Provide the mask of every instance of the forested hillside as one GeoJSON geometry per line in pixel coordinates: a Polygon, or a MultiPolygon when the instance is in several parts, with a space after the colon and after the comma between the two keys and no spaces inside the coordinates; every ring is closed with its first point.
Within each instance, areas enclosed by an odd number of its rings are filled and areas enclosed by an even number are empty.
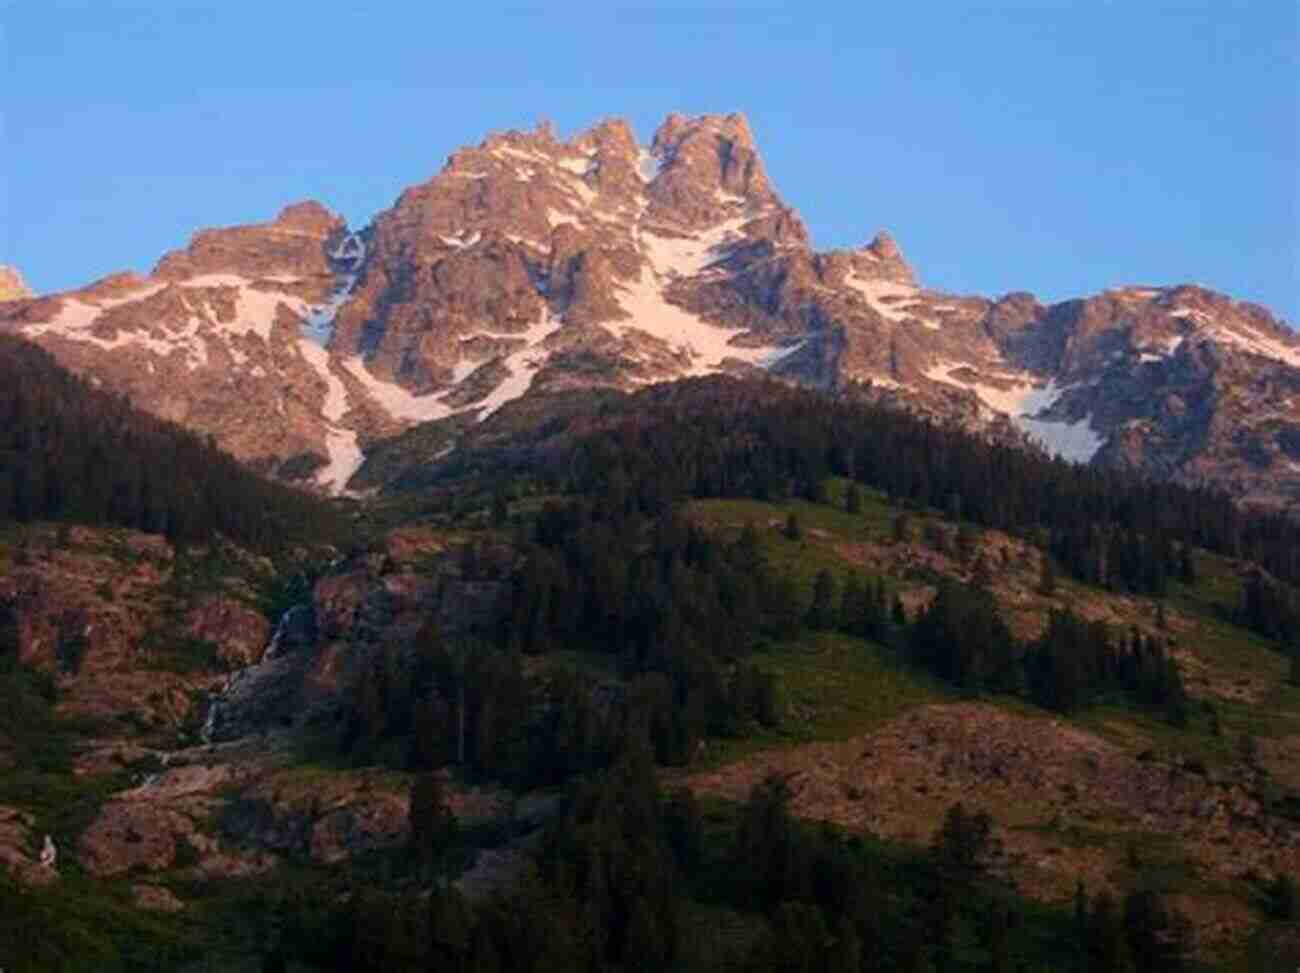
{"type": "MultiPolygon", "coordinates": [[[[408,488],[356,504],[350,536],[290,574],[217,545],[192,555],[140,536],[12,522],[0,548],[16,592],[0,619],[0,686],[25,718],[0,722],[0,761],[46,736],[58,744],[1,792],[0,850],[35,887],[0,884],[0,932],[29,949],[15,970],[146,969],[154,956],[181,970],[589,970],[1116,973],[1250,970],[1300,947],[1294,872],[1300,865],[1300,655],[1294,654],[1294,526],[1240,511],[1221,495],[1069,466],[897,413],[764,383],[711,379],[603,397],[595,408],[502,412],[456,455],[397,473],[408,488]],[[53,870],[34,861],[42,832],[55,835],[63,857],[53,870]],[[110,696],[102,685],[150,665],[140,689],[110,696]],[[69,598],[50,597],[50,579],[65,579],[69,598]]],[[[135,433],[131,413],[110,399],[101,426],[32,391],[53,437],[52,483],[103,439],[162,449],[172,430],[135,433]]],[[[212,459],[238,504],[260,497],[296,530],[314,524],[315,502],[248,479],[198,442],[183,438],[172,455],[212,459]]],[[[228,496],[196,472],[199,486],[176,501],[228,496]]],[[[98,394],[56,371],[73,404],[98,394]]],[[[196,518],[190,537],[240,528],[196,518]]],[[[55,512],[107,518],[80,498],[55,512]]]]}
{"type": "Polygon", "coordinates": [[[194,433],[135,410],[124,398],[96,389],[58,365],[46,351],[22,339],[0,335],[0,518],[13,521],[62,520],[91,524],[113,524],[161,534],[181,543],[203,540],[219,534],[248,547],[271,548],[295,538],[332,533],[337,527],[332,513],[322,500],[263,479],[194,433]]]}

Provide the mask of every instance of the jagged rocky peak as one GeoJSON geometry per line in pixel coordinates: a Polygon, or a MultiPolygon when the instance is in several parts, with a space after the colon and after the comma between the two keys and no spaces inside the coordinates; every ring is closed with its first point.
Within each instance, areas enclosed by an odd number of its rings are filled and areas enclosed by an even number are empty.
{"type": "Polygon", "coordinates": [[[749,125],[742,115],[705,115],[693,118],[673,113],[660,125],[653,138],[649,151],[661,168],[649,188],[651,217],[693,228],[709,225],[729,216],[746,215],[752,217],[763,208],[783,208],[770,183],[755,146],[749,125]]]}
{"type": "Polygon", "coordinates": [[[855,271],[864,278],[893,282],[910,286],[917,286],[916,276],[893,237],[886,230],[880,230],[869,244],[853,253],[853,262],[855,271]]]}
{"type": "Polygon", "coordinates": [[[669,115],[643,146],[626,120],[607,118],[565,140],[550,125],[497,133],[451,154],[440,172],[408,190],[358,234],[317,201],[296,202],[265,223],[200,231],[147,276],[115,275],[74,292],[0,303],[0,328],[39,342],[66,364],[160,415],[214,435],[222,446],[261,469],[336,491],[345,488],[369,443],[419,422],[452,418],[465,427],[522,395],[563,389],[637,386],[691,375],[762,370],[831,391],[856,388],[973,428],[1009,426],[1068,459],[1134,466],[1157,475],[1215,482],[1270,502],[1300,501],[1300,339],[1267,311],[1196,286],[1127,286],[1050,306],[1023,292],[992,300],[925,289],[892,236],[882,231],[861,247],[817,253],[798,214],[777,196],[743,115],[669,115]]]}
{"type": "Polygon", "coordinates": [[[639,153],[639,147],[636,136],[631,127],[625,120],[618,118],[609,118],[601,121],[585,132],[574,138],[571,145],[584,152],[603,156],[617,156],[629,161],[635,161],[639,153]]]}
{"type": "Polygon", "coordinates": [[[0,265],[0,301],[15,300],[27,298],[35,296],[28,287],[17,269],[6,265],[0,265]]]}

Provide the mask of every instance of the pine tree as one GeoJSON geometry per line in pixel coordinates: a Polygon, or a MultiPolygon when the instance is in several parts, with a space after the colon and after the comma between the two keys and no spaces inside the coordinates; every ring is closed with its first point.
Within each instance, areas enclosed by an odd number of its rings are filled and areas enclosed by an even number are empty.
{"type": "Polygon", "coordinates": [[[1270,915],[1282,921],[1291,921],[1300,916],[1300,895],[1297,891],[1297,884],[1295,878],[1284,872],[1279,872],[1265,890],[1265,907],[1270,915]]]}
{"type": "Polygon", "coordinates": [[[408,814],[412,848],[425,869],[434,867],[443,859],[454,843],[457,829],[456,818],[447,805],[441,780],[435,773],[423,773],[416,776],[411,787],[408,814]]]}
{"type": "Polygon", "coordinates": [[[899,513],[894,518],[892,524],[892,534],[893,538],[896,543],[909,543],[912,539],[912,519],[910,515],[906,513],[899,513]]]}
{"type": "Polygon", "coordinates": [[[1185,917],[1169,908],[1156,892],[1141,890],[1129,894],[1125,899],[1123,913],[1123,924],[1134,964],[1142,973],[1177,973],[1184,969],[1186,955],[1190,948],[1190,927],[1185,917]]]}
{"type": "Polygon", "coordinates": [[[956,543],[957,553],[963,564],[969,563],[976,552],[979,540],[978,533],[969,522],[963,521],[958,529],[956,543]]]}
{"type": "Polygon", "coordinates": [[[896,595],[893,602],[891,613],[893,624],[901,629],[907,625],[907,616],[905,607],[902,602],[901,597],[896,595]]]}
{"type": "Polygon", "coordinates": [[[983,860],[991,845],[993,838],[991,817],[985,812],[968,813],[963,803],[959,802],[949,808],[941,827],[932,840],[932,850],[938,865],[945,875],[956,881],[963,881],[974,877],[984,868],[983,860]]]}
{"type": "Polygon", "coordinates": [[[988,947],[990,955],[989,973],[1012,973],[1010,942],[1010,919],[1008,907],[994,903],[989,921],[989,938],[988,947]]]}
{"type": "Polygon", "coordinates": [[[850,483],[846,493],[846,513],[853,515],[861,513],[863,505],[862,491],[858,484],[854,483],[850,483]]]}
{"type": "Polygon", "coordinates": [[[789,540],[794,541],[800,540],[802,536],[802,530],[799,519],[796,513],[791,511],[787,517],[783,531],[784,536],[789,540]]]}
{"type": "Polygon", "coordinates": [[[807,623],[810,628],[821,631],[835,628],[837,623],[836,612],[837,603],[835,578],[828,569],[823,569],[815,576],[812,603],[807,614],[807,623]]]}
{"type": "Polygon", "coordinates": [[[1089,917],[1086,943],[1088,956],[1087,970],[1091,973],[1134,973],[1135,969],[1132,952],[1113,898],[1106,892],[1101,892],[1094,899],[1089,917]]]}

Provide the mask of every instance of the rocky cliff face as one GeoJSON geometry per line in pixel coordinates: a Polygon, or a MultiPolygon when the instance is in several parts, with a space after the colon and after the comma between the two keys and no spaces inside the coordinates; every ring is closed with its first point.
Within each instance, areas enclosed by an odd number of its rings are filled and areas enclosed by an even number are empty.
{"type": "Polygon", "coordinates": [[[0,301],[14,300],[31,297],[32,293],[21,276],[17,269],[4,265],[0,265],[0,301]]]}
{"type": "Polygon", "coordinates": [[[762,370],[821,388],[887,400],[978,428],[999,428],[1072,460],[1115,464],[1188,481],[1218,483],[1260,503],[1300,503],[1300,340],[1266,311],[1196,287],[1129,287],[1048,307],[1026,293],[991,299],[927,291],[885,232],[857,250],[817,252],[798,214],[776,195],[743,116],[671,116],[643,147],[625,123],[607,120],[565,142],[548,128],[499,134],[453,154],[439,175],[409,190],[357,234],[317,203],[296,204],[265,225],[199,232],[186,249],[166,255],[148,278],[122,274],[69,294],[12,302],[0,309],[0,326],[40,342],[73,368],[126,393],[144,408],[213,435],[237,456],[280,476],[343,491],[370,443],[421,422],[456,416],[472,423],[525,393],[596,387],[621,389],[708,372],[762,370]]]}

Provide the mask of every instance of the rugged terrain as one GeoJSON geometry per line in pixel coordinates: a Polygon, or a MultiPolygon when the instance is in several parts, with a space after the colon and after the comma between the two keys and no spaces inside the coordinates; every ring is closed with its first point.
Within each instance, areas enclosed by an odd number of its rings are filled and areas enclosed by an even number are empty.
{"type": "MultiPolygon", "coordinates": [[[[12,778],[0,801],[0,862],[19,882],[72,892],[89,880],[139,913],[201,920],[222,903],[220,890],[293,881],[294,869],[348,870],[406,853],[411,773],[380,766],[350,765],[313,756],[313,732],[330,729],[365,668],[384,656],[410,666],[429,624],[447,636],[491,613],[506,582],[467,573],[467,543],[502,544],[483,511],[470,508],[454,520],[383,528],[347,557],[325,554],[308,577],[227,545],[178,550],[153,535],[78,527],[13,527],[3,538],[0,601],[11,610],[19,658],[55,678],[70,761],[63,770],[12,778]],[[52,868],[38,862],[45,833],[54,836],[58,857],[52,868]]],[[[861,514],[847,514],[835,494],[829,504],[702,500],[686,508],[691,521],[725,535],[757,523],[767,556],[793,573],[806,599],[816,571],[883,576],[912,614],[930,600],[937,578],[969,579],[973,560],[996,564],[991,589],[1021,634],[1040,632],[1049,612],[1068,605],[1117,627],[1172,636],[1197,705],[1215,705],[1223,726],[1211,733],[1203,713],[1181,730],[1143,713],[1111,708],[1062,719],[1005,698],[963,699],[904,666],[884,647],[838,635],[815,635],[760,650],[759,665],[781,675],[786,694],[782,729],[742,741],[711,741],[690,769],[665,773],[706,799],[742,803],[752,786],[774,772],[789,781],[794,813],[907,847],[924,846],[954,801],[989,810],[996,821],[994,871],[1033,900],[1067,904],[1079,879],[1092,891],[1160,887],[1192,921],[1201,958],[1236,958],[1262,927],[1256,903],[1264,882],[1300,868],[1300,832],[1277,796],[1299,786],[1300,690],[1284,685],[1286,662],[1273,646],[1223,622],[1223,600],[1235,599],[1245,566],[1204,554],[1198,558],[1201,581],[1172,591],[1162,629],[1154,601],[1063,581],[1053,596],[1035,590],[1042,567],[1035,549],[996,531],[981,531],[971,556],[955,556],[952,525],[934,514],[915,515],[912,539],[894,538],[895,509],[872,495],[861,514]],[[789,539],[782,528],[793,511],[805,526],[802,540],[789,539]]],[[[455,784],[449,791],[449,808],[472,834],[527,836],[554,808],[553,796],[455,784]]],[[[513,882],[524,866],[527,841],[495,839],[475,853],[457,885],[476,898],[513,882]]],[[[538,674],[561,666],[591,667],[618,692],[602,662],[581,657],[535,660],[538,674]]],[[[23,769],[31,742],[0,738],[0,759],[23,769]]],[[[535,504],[514,503],[510,518],[526,523],[535,504]]]]}
{"type": "Polygon", "coordinates": [[[355,233],[319,203],[296,203],[268,224],[198,232],[186,248],[164,256],[149,275],[118,274],[78,291],[8,302],[0,310],[0,327],[39,342],[68,364],[153,412],[215,436],[220,444],[261,470],[342,493],[372,445],[420,423],[460,416],[460,430],[525,394],[597,387],[623,390],[689,375],[757,369],[840,394],[884,399],[965,425],[1026,439],[1070,460],[1115,465],[1192,483],[1213,482],[1254,503],[1285,507],[1300,502],[1300,339],[1266,310],[1196,286],[1129,286],[1047,306],[1025,292],[993,298],[945,294],[925,288],[887,232],[857,250],[818,252],[799,215],[775,192],[743,116],[671,116],[643,147],[625,122],[607,121],[564,141],[548,128],[498,134],[451,155],[439,175],[402,193],[393,206],[355,233]]]}

